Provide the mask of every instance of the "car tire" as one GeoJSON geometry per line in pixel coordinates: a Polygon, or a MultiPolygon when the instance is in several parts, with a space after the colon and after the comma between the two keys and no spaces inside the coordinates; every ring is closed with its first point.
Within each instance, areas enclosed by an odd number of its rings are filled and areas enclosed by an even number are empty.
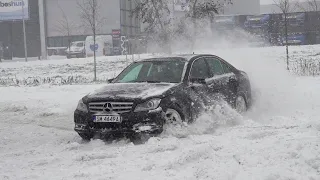
{"type": "Polygon", "coordinates": [[[174,125],[178,124],[182,124],[186,122],[186,117],[182,110],[178,105],[174,104],[171,105],[166,108],[165,109],[165,116],[166,122],[164,123],[174,124],[174,125]]]}
{"type": "Polygon", "coordinates": [[[90,141],[93,137],[94,136],[87,133],[78,133],[81,138],[86,141],[90,141]]]}
{"type": "Polygon", "coordinates": [[[244,96],[242,95],[238,95],[235,100],[234,105],[235,110],[239,113],[241,114],[247,111],[248,109],[247,102],[244,96]]]}
{"type": "Polygon", "coordinates": [[[151,136],[149,134],[145,133],[136,133],[130,136],[130,140],[134,145],[138,145],[146,143],[150,138],[151,136]]]}

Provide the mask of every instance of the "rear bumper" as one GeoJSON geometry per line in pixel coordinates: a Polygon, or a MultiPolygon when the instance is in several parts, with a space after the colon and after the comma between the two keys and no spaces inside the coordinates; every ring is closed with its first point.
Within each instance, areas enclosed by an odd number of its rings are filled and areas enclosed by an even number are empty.
{"type": "Polygon", "coordinates": [[[165,121],[165,115],[161,108],[159,108],[155,111],[149,112],[143,112],[133,113],[133,112],[121,114],[122,118],[123,119],[121,123],[99,123],[93,122],[93,118],[94,114],[90,113],[86,113],[76,110],[74,113],[74,119],[75,125],[74,130],[79,133],[89,134],[93,135],[100,134],[98,135],[117,134],[128,135],[137,133],[160,134],[163,130],[163,125],[165,121]]]}

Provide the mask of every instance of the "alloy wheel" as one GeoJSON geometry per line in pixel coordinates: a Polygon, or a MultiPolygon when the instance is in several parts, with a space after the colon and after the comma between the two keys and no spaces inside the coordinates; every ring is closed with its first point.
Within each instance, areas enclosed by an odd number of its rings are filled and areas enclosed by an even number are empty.
{"type": "Polygon", "coordinates": [[[172,124],[182,124],[183,122],[183,121],[179,112],[173,109],[169,108],[168,108],[166,112],[165,119],[166,117],[166,122],[172,124]]]}

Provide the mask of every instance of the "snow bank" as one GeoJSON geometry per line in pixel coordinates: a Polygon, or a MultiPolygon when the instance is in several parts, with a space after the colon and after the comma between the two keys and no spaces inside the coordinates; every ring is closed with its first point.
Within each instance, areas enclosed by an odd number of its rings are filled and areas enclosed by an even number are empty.
{"type": "MultiPolygon", "coordinates": [[[[94,75],[93,71],[94,67],[93,62],[93,57],[89,58],[69,59],[57,59],[51,60],[37,61],[23,62],[25,61],[6,62],[0,63],[0,86],[12,86],[16,85],[21,86],[35,86],[43,84],[56,84],[60,85],[69,84],[75,84],[92,83],[94,75]]],[[[128,65],[132,62],[144,58],[149,57],[149,55],[143,55],[127,56],[119,56],[97,57],[97,80],[100,81],[106,82],[107,79],[114,77],[119,73],[128,65]]]]}
{"type": "MultiPolygon", "coordinates": [[[[26,62],[22,61],[6,62],[0,63],[0,86],[36,86],[44,84],[59,85],[82,84],[92,84],[94,75],[93,70],[93,58],[80,58],[78,59],[54,59],[42,61],[36,60],[26,62]]],[[[196,53],[211,53],[220,55],[236,65],[240,58],[242,58],[240,62],[245,63],[251,66],[262,66],[267,65],[271,66],[277,63],[280,69],[286,68],[286,62],[285,47],[246,48],[241,48],[239,44],[236,48],[228,47],[229,50],[227,50],[214,46],[216,50],[208,49],[202,49],[193,51],[196,53]],[[235,57],[234,54],[235,52],[241,55],[240,57],[235,57]],[[266,62],[260,60],[266,60],[265,58],[271,59],[266,62]],[[257,53],[250,52],[253,50],[259,52],[257,53]],[[242,52],[246,52],[248,54],[240,53],[242,52]],[[245,55],[247,57],[241,57],[245,55]],[[250,63],[246,61],[251,61],[250,63]]],[[[320,75],[320,45],[315,45],[313,46],[290,46],[290,60],[289,67],[292,74],[303,76],[311,76],[320,75]]],[[[141,54],[143,55],[124,56],[97,57],[97,80],[100,82],[106,82],[106,80],[114,77],[122,71],[122,69],[134,61],[154,56],[150,54],[141,54]]],[[[176,53],[191,53],[193,52],[181,52],[177,51],[176,53]]],[[[203,45],[200,47],[207,47],[203,45]]]]}

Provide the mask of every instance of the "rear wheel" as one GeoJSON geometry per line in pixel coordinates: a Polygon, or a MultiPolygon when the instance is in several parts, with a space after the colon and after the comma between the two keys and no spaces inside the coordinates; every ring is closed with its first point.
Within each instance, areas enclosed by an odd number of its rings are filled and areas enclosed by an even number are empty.
{"type": "Polygon", "coordinates": [[[137,133],[135,134],[134,134],[130,136],[130,140],[133,144],[138,145],[143,144],[149,140],[151,138],[149,137],[153,137],[150,134],[146,133],[137,133]]]}
{"type": "Polygon", "coordinates": [[[235,108],[238,113],[243,113],[247,111],[247,105],[244,97],[240,95],[240,96],[237,97],[235,103],[235,108]]]}

